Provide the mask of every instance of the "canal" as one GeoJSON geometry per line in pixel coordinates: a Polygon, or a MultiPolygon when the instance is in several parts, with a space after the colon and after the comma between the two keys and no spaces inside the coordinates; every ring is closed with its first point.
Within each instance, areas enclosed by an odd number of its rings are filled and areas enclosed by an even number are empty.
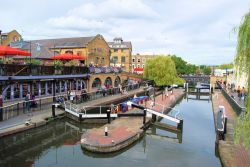
{"type": "MultiPolygon", "coordinates": [[[[157,127],[152,127],[147,130],[145,136],[131,147],[116,153],[108,154],[95,154],[82,150],[79,142],[81,135],[88,129],[97,127],[102,125],[80,125],[68,119],[64,119],[52,122],[45,126],[0,139],[0,167],[28,167],[32,166],[39,167],[66,167],[89,166],[98,166],[107,167],[114,166],[125,167],[129,166],[148,167],[163,167],[167,166],[180,167],[193,167],[197,166],[210,167],[220,167],[221,164],[215,149],[215,132],[212,108],[212,104],[208,97],[198,97],[190,95],[183,98],[179,104],[174,107],[177,109],[169,114],[175,115],[180,110],[179,116],[184,119],[183,134],[176,134],[157,127]]],[[[160,122],[167,122],[164,118],[160,122]]]]}

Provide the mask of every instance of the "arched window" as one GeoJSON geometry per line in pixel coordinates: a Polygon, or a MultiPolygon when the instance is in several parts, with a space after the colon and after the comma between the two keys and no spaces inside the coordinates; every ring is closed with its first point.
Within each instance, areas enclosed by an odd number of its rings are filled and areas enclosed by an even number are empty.
{"type": "Polygon", "coordinates": [[[95,79],[92,84],[92,88],[100,88],[101,86],[101,80],[99,78],[95,78],[95,79]]]}
{"type": "Polygon", "coordinates": [[[117,87],[118,87],[118,86],[121,82],[120,77],[118,75],[115,79],[114,86],[117,87]]]}
{"type": "Polygon", "coordinates": [[[110,85],[108,86],[112,85],[112,79],[109,77],[108,76],[105,80],[105,84],[104,82],[105,85],[110,85]]]}

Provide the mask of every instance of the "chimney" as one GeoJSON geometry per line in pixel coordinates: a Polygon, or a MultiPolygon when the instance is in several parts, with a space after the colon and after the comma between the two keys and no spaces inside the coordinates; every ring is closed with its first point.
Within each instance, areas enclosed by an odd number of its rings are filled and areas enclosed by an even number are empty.
{"type": "Polygon", "coordinates": [[[2,29],[1,31],[0,29],[0,37],[1,35],[2,29]]]}

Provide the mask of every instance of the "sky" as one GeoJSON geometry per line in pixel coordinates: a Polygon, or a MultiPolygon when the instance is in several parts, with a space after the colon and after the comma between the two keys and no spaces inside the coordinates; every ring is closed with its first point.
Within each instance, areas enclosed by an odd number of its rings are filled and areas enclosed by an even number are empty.
{"type": "Polygon", "coordinates": [[[4,32],[8,32],[15,29],[23,36],[24,40],[45,39],[52,38],[93,36],[100,34],[104,37],[106,41],[111,41],[116,37],[122,37],[124,41],[131,41],[133,48],[133,54],[143,54],[160,55],[174,54],[180,57],[189,63],[199,65],[217,65],[232,62],[236,54],[237,38],[237,32],[234,31],[240,24],[245,14],[249,12],[250,0],[20,0],[0,0],[0,29],[4,32]]]}

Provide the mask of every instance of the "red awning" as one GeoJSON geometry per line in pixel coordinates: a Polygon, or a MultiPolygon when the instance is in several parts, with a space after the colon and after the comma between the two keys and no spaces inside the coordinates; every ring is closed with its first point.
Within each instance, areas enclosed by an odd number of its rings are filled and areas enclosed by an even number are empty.
{"type": "Polygon", "coordinates": [[[11,46],[0,46],[0,56],[11,56],[15,55],[24,56],[31,56],[31,53],[20,49],[9,47],[11,46]]]}
{"type": "Polygon", "coordinates": [[[138,68],[134,68],[134,71],[144,71],[144,69],[142,68],[136,67],[138,68]]]}
{"type": "Polygon", "coordinates": [[[60,55],[56,55],[52,57],[51,58],[55,60],[85,60],[86,58],[86,57],[78,55],[68,54],[58,54],[60,55]]]}

